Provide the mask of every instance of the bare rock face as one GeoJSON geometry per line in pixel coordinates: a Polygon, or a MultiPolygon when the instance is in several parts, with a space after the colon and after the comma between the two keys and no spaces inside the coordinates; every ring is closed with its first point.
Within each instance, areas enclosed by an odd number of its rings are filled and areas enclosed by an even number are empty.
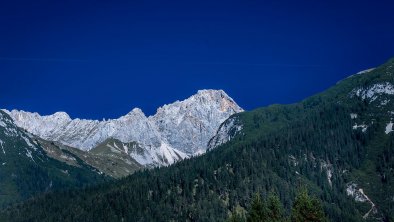
{"type": "Polygon", "coordinates": [[[124,143],[135,142],[140,147],[145,150],[144,154],[144,158],[136,158],[137,162],[143,165],[169,165],[181,159],[197,154],[206,152],[208,141],[214,136],[220,125],[223,122],[233,114],[244,111],[223,90],[200,90],[194,95],[183,101],[177,101],[169,105],[165,105],[157,110],[156,114],[147,118],[141,109],[136,108],[124,116],[117,119],[104,120],[104,121],[80,119],[71,119],[67,113],[63,112],[57,112],[51,115],[46,116],[42,116],[37,113],[33,113],[15,110],[9,111],[3,110],[12,117],[17,126],[43,139],[57,142],[86,151],[89,151],[108,139],[111,138],[118,140],[124,143]]]}
{"type": "Polygon", "coordinates": [[[214,136],[220,125],[222,123],[233,114],[244,111],[223,91],[221,90],[200,90],[198,93],[183,101],[179,101],[159,108],[154,116],[149,117],[150,120],[155,123],[159,131],[167,140],[171,146],[189,155],[204,153],[206,151],[208,141],[214,136]]]}
{"type": "Polygon", "coordinates": [[[240,133],[243,127],[238,118],[238,117],[234,116],[232,117],[231,117],[221,124],[214,137],[211,138],[208,143],[208,150],[215,148],[229,141],[233,138],[240,133]]]}

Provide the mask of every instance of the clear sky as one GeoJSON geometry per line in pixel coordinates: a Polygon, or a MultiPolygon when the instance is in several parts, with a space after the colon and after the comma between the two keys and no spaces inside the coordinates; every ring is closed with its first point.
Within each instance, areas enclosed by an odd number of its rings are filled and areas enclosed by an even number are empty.
{"type": "Polygon", "coordinates": [[[346,76],[380,64],[394,56],[394,1],[301,1],[287,0],[261,1],[156,1],[152,0],[124,1],[15,1],[0,2],[0,108],[19,109],[48,114],[58,111],[66,111],[74,118],[89,118],[93,119],[114,118],[127,113],[134,107],[139,107],[148,115],[153,114],[159,106],[180,99],[184,99],[201,89],[211,88],[224,90],[247,110],[275,103],[292,103],[324,90],[346,76]]]}

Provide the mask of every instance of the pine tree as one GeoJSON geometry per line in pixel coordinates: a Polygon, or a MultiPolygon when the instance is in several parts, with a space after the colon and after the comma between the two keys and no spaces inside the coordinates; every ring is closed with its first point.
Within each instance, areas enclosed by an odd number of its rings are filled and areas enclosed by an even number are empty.
{"type": "Polygon", "coordinates": [[[244,217],[242,217],[238,212],[237,214],[236,209],[234,209],[231,215],[228,220],[228,222],[243,222],[245,221],[244,217]]]}
{"type": "Polygon", "coordinates": [[[267,211],[265,203],[261,200],[261,197],[259,193],[256,193],[253,198],[250,208],[248,212],[247,218],[247,222],[260,222],[267,221],[267,211]]]}
{"type": "Polygon", "coordinates": [[[309,197],[307,190],[304,188],[298,193],[292,208],[291,221],[294,222],[320,222],[327,221],[325,217],[323,209],[319,200],[313,197],[309,197]]]}
{"type": "Polygon", "coordinates": [[[282,203],[280,201],[279,197],[274,193],[270,193],[267,200],[267,205],[268,215],[269,221],[276,222],[278,222],[285,221],[284,210],[282,203]]]}

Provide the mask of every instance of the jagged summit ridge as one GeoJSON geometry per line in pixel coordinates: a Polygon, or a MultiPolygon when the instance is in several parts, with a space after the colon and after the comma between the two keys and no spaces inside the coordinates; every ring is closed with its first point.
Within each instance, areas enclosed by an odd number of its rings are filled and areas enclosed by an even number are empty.
{"type": "Polygon", "coordinates": [[[179,101],[159,108],[154,116],[148,118],[155,123],[159,131],[168,141],[171,146],[190,155],[202,153],[206,150],[208,141],[214,136],[221,123],[225,121],[229,117],[234,114],[244,110],[238,106],[223,90],[199,90],[196,94],[183,101],[179,101]]]}
{"type": "Polygon", "coordinates": [[[222,90],[199,90],[196,94],[182,101],[177,101],[171,104],[160,107],[155,115],[147,117],[140,108],[135,108],[125,115],[115,119],[103,120],[103,121],[83,119],[71,119],[67,113],[63,112],[57,112],[51,115],[42,116],[37,113],[33,113],[15,110],[9,111],[3,110],[10,115],[18,126],[37,136],[47,140],[54,141],[83,150],[88,151],[109,138],[113,138],[123,142],[136,142],[147,151],[144,156],[153,154],[158,156],[146,158],[141,164],[165,165],[170,164],[182,158],[206,151],[208,140],[213,137],[220,124],[230,116],[235,113],[244,111],[222,90]],[[173,156],[168,154],[178,154],[173,156]]]}

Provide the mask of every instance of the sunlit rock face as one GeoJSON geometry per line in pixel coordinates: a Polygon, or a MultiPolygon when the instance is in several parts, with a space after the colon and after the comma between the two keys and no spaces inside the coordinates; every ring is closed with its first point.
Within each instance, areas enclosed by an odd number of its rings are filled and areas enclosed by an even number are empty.
{"type": "Polygon", "coordinates": [[[46,140],[59,142],[66,145],[78,148],[85,151],[89,151],[101,143],[110,138],[116,139],[124,143],[131,142],[135,142],[152,157],[147,157],[139,164],[146,165],[167,165],[189,156],[206,152],[208,141],[214,136],[220,125],[224,121],[233,114],[244,111],[223,90],[200,90],[194,95],[185,100],[172,103],[159,108],[156,114],[147,118],[141,109],[136,108],[120,118],[100,121],[96,120],[76,119],[71,119],[67,113],[63,112],[57,112],[51,115],[42,116],[37,113],[33,113],[15,110],[9,111],[3,110],[10,115],[18,126],[33,134],[46,140]]]}

